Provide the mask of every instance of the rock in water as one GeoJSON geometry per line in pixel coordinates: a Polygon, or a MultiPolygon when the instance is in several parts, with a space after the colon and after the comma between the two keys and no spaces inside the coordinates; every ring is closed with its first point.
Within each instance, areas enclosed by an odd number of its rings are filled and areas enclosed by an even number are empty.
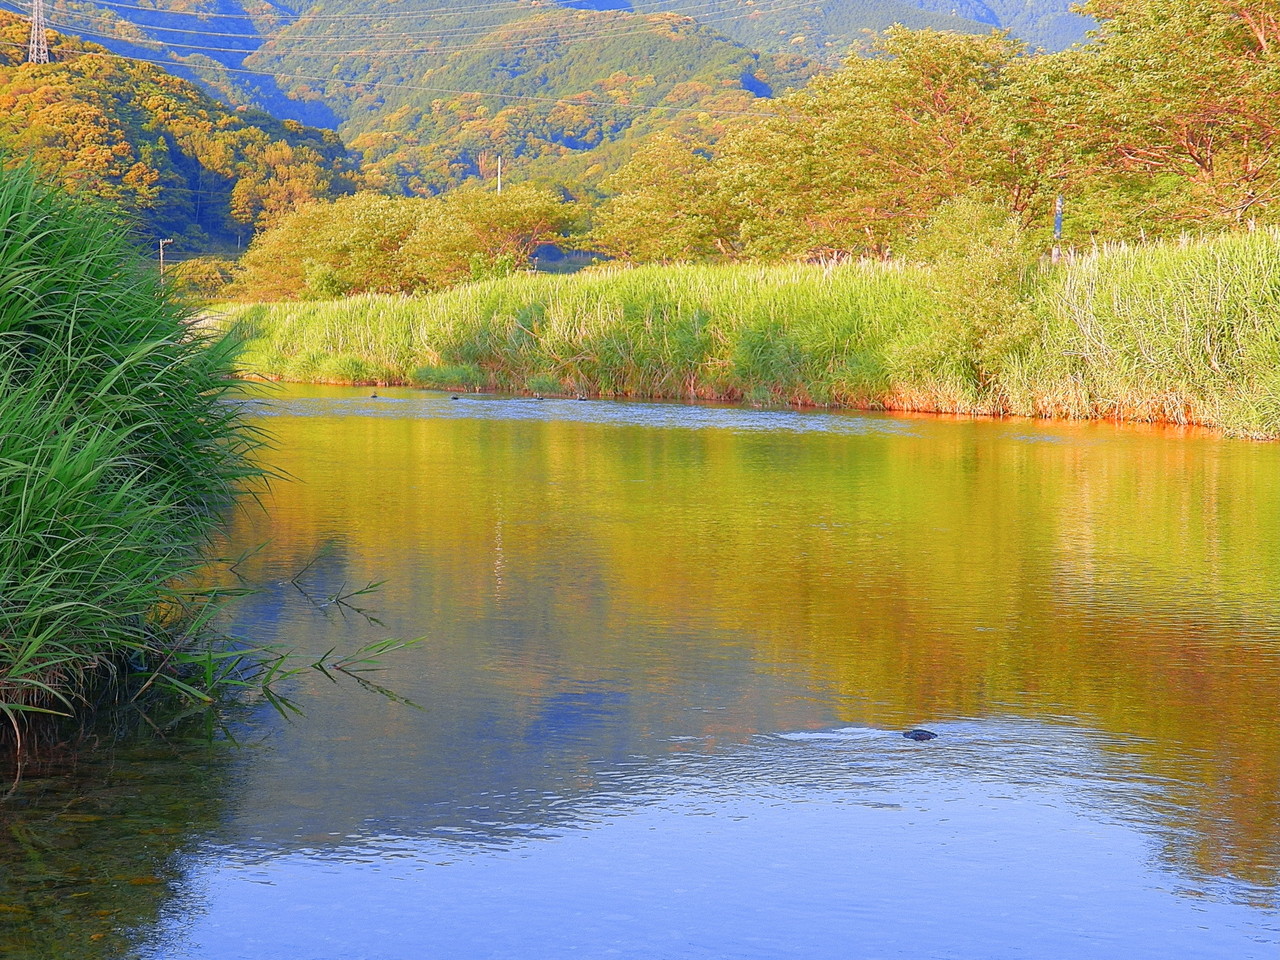
{"type": "Polygon", "coordinates": [[[914,741],[927,741],[937,738],[937,734],[927,730],[918,728],[904,732],[903,736],[914,741]]]}

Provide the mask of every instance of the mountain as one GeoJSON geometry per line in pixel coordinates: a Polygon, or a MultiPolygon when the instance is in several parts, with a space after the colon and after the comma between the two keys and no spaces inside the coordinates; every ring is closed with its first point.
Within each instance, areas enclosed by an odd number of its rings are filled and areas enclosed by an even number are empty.
{"type": "Polygon", "coordinates": [[[1087,32],[1097,25],[1091,18],[1073,11],[1080,0],[908,0],[923,9],[941,13],[950,13],[1009,31],[1033,49],[1060,50],[1085,40],[1087,32]]]}
{"type": "Polygon", "coordinates": [[[51,64],[25,63],[28,22],[0,11],[0,160],[13,157],[30,163],[48,179],[60,182],[69,192],[109,202],[130,219],[141,238],[172,238],[174,252],[230,245],[249,236],[253,227],[302,199],[350,191],[352,186],[347,151],[334,131],[311,128],[246,107],[231,109],[189,82],[155,66],[108,55],[101,46],[50,33],[51,64]]]}
{"type": "MultiPolygon", "coordinates": [[[[197,81],[227,104],[268,111],[276,117],[336,129],[361,157],[365,186],[392,192],[432,193],[472,177],[495,177],[499,156],[511,176],[544,176],[589,191],[620,163],[637,139],[655,130],[690,133],[712,142],[740,116],[767,112],[770,96],[805,83],[816,71],[836,66],[865,43],[866,33],[893,25],[981,32],[999,26],[1022,31],[1030,42],[1061,46],[1069,32],[1065,0],[488,0],[165,0],[47,0],[50,26],[197,81]]],[[[31,0],[0,0],[23,9],[31,0]]]]}
{"type": "Polygon", "coordinates": [[[844,59],[860,43],[866,30],[881,31],[896,23],[915,29],[925,28],[958,30],[967,32],[1006,29],[1033,49],[1060,50],[1085,39],[1086,32],[1095,25],[1090,18],[1070,12],[1078,0],[830,0],[805,4],[787,0],[725,0],[699,3],[695,12],[688,0],[579,0],[573,5],[597,9],[624,7],[639,12],[685,12],[729,37],[763,52],[790,50],[830,64],[844,59]]]}
{"type": "MultiPolygon", "coordinates": [[[[628,49],[618,17],[668,14],[693,19],[717,36],[768,56],[799,57],[834,67],[857,47],[868,30],[879,31],[897,22],[915,28],[978,30],[1004,26],[1032,45],[1055,49],[1081,39],[1090,21],[1068,11],[1071,0],[832,0],[800,4],[794,0],[497,0],[459,5],[445,0],[156,0],[144,4],[126,0],[47,0],[48,21],[54,29],[98,42],[129,57],[165,63],[173,72],[198,80],[231,105],[250,104],[307,124],[337,128],[377,99],[335,89],[342,83],[405,84],[424,70],[439,70],[438,57],[453,53],[499,53],[504,43],[535,38],[544,18],[556,12],[588,17],[561,38],[592,48],[601,33],[611,42],[598,61],[598,78],[636,66],[646,55],[643,47],[628,49]]],[[[0,0],[0,7],[29,11],[30,0],[0,0]]]]}
{"type": "MultiPolygon", "coordinates": [[[[760,55],[685,16],[538,6],[506,21],[450,38],[424,37],[410,54],[411,42],[390,35],[379,54],[348,55],[350,40],[309,36],[304,44],[299,28],[285,29],[246,62],[279,77],[296,77],[290,92],[297,96],[320,96],[345,118],[340,131],[365,159],[368,173],[377,187],[425,194],[470,177],[494,177],[499,155],[513,174],[535,164],[575,167],[586,181],[597,181],[608,165],[595,163],[613,145],[659,127],[694,132],[713,140],[732,117],[768,111],[763,101],[777,91],[799,86],[813,74],[814,63],[793,54],[760,55]]],[[[555,179],[576,179],[561,169],[555,179]]]]}

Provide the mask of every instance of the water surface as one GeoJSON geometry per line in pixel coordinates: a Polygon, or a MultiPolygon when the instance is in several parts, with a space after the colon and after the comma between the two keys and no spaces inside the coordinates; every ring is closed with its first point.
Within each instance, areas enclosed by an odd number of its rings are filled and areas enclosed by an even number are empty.
{"type": "MultiPolygon", "coordinates": [[[[268,460],[293,478],[233,521],[233,548],[256,551],[239,569],[263,590],[235,607],[228,627],[256,642],[285,642],[316,654],[386,636],[424,637],[420,646],[391,655],[376,678],[412,705],[307,673],[292,692],[307,716],[290,723],[253,704],[233,723],[241,749],[184,748],[176,760],[209,800],[168,817],[173,839],[152,850],[154,888],[123,870],[81,866],[108,915],[66,931],[92,957],[95,932],[125,930],[141,956],[160,958],[672,957],[1271,958],[1280,944],[1280,537],[1280,448],[1167,429],[472,397],[390,390],[291,388],[251,403],[276,442],[268,460]],[[927,744],[900,737],[919,724],[940,734],[927,744]]],[[[44,837],[64,836],[68,770],[27,779],[15,793],[27,842],[0,848],[20,897],[0,958],[35,950],[31,922],[51,881],[29,866],[44,837]]],[[[121,821],[163,807],[174,780],[126,751],[82,778],[81,805],[135,777],[121,821]]],[[[109,826],[73,821],[78,844],[106,849],[109,826]]]]}

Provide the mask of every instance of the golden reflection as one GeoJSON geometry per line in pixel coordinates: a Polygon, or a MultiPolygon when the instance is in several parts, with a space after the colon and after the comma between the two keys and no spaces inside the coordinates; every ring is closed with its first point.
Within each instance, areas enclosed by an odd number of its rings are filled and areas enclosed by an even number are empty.
{"type": "MultiPolygon", "coordinates": [[[[690,734],[739,740],[765,727],[796,729],[834,720],[894,728],[958,717],[1053,717],[1115,735],[1115,750],[1138,758],[1146,774],[1167,780],[1168,858],[1196,873],[1236,878],[1273,889],[1280,881],[1280,635],[1280,448],[1100,425],[901,420],[865,433],[658,428],[597,422],[461,417],[425,394],[404,404],[404,416],[364,415],[356,403],[344,415],[267,417],[277,442],[269,461],[299,479],[275,488],[262,515],[241,515],[234,537],[244,546],[271,537],[273,564],[301,568],[321,542],[345,543],[344,574],[352,583],[389,580],[379,606],[403,609],[413,631],[458,639],[425,651],[421,668],[517,695],[511,703],[533,704],[573,683],[607,678],[647,694],[626,708],[656,715],[636,723],[656,725],[687,677],[702,675],[708,656],[748,662],[757,675],[784,679],[805,695],[765,707],[751,686],[690,734]],[[508,645],[482,669],[455,656],[463,641],[508,645]]],[[[353,392],[312,390],[308,396],[355,397],[353,392]]]]}

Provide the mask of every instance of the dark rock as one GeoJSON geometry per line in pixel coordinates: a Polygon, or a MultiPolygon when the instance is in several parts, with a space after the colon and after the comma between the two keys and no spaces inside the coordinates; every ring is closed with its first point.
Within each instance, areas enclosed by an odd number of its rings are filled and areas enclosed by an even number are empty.
{"type": "Polygon", "coordinates": [[[918,728],[904,732],[903,736],[914,741],[927,741],[937,738],[937,734],[927,730],[918,728]]]}

